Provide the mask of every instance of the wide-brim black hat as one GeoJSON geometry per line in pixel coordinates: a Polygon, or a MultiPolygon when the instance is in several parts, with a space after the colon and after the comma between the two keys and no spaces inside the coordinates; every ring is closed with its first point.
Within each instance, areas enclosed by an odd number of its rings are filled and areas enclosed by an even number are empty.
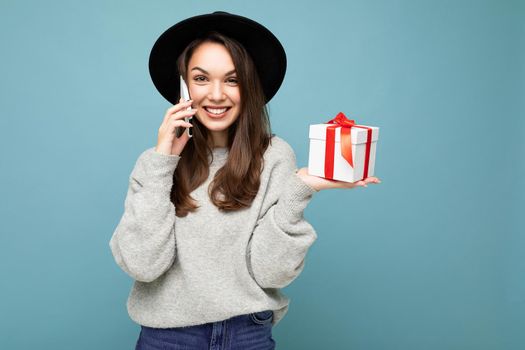
{"type": "Polygon", "coordinates": [[[266,103],[276,94],[284,79],[287,64],[285,50],[274,34],[262,25],[248,18],[221,11],[217,11],[211,14],[200,15],[188,18],[168,28],[156,41],[151,51],[149,61],[149,70],[153,83],[162,96],[173,104],[178,104],[180,96],[180,75],[176,62],[178,57],[190,42],[208,32],[213,30],[237,40],[245,47],[255,64],[264,91],[266,103]]]}

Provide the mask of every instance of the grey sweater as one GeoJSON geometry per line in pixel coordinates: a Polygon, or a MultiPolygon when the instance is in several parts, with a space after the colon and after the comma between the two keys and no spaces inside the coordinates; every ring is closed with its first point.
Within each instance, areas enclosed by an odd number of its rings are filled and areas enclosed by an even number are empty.
{"type": "Polygon", "coordinates": [[[264,167],[259,190],[251,206],[235,212],[223,213],[214,206],[208,196],[207,189],[215,173],[228,158],[228,148],[214,148],[210,170],[210,176],[202,185],[191,193],[201,207],[182,218],[176,217],[174,204],[169,200],[173,180],[172,176],[180,158],[175,155],[164,155],[156,152],[154,147],[145,150],[139,157],[129,178],[129,186],[124,205],[124,212],[109,242],[114,259],[121,269],[135,280],[127,301],[127,309],[131,319],[141,325],[159,328],[188,326],[224,320],[234,316],[271,309],[274,313],[273,326],[277,324],[286,314],[290,300],[279,290],[291,283],[303,270],[308,249],[317,238],[315,230],[303,217],[304,209],[316,191],[299,178],[296,173],[296,159],[292,147],[281,138],[274,136],[264,155],[264,167]]]}

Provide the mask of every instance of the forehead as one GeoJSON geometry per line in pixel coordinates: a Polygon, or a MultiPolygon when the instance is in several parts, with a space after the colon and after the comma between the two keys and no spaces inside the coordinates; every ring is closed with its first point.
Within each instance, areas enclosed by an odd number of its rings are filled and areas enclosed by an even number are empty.
{"type": "Polygon", "coordinates": [[[190,70],[196,66],[202,68],[211,73],[216,72],[226,72],[235,69],[231,56],[226,48],[222,44],[206,42],[198,46],[193,53],[189,62],[189,68],[190,70]]]}

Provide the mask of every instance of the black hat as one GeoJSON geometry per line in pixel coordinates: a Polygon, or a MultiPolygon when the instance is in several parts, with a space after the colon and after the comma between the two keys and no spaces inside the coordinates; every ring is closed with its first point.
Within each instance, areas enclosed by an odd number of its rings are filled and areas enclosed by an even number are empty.
{"type": "Polygon", "coordinates": [[[217,11],[210,14],[200,15],[188,18],[170,27],[157,39],[150,53],[149,64],[150,75],[155,86],[162,96],[173,104],[177,104],[180,96],[180,78],[176,60],[188,44],[196,38],[210,31],[214,30],[238,41],[245,47],[255,64],[264,91],[266,103],[276,94],[284,79],[286,68],[286,55],[283,47],[277,38],[266,28],[260,24],[248,18],[221,11],[217,11]]]}

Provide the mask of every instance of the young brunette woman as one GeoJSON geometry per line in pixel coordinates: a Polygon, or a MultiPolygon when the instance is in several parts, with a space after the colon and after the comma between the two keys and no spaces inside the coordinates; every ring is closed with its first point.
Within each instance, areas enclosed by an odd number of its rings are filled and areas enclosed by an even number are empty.
{"type": "Polygon", "coordinates": [[[216,12],[187,19],[171,27],[158,38],[150,55],[150,73],[157,90],[174,105],[168,109],[158,131],[157,145],[144,151],[139,157],[130,176],[124,213],[110,241],[111,250],[117,264],[135,280],[127,304],[129,316],[142,327],[135,349],[275,349],[272,329],[288,311],[289,299],[279,290],[291,283],[303,270],[307,251],[317,237],[315,230],[303,217],[304,208],[318,190],[332,188],[351,188],[379,182],[374,176],[352,184],[308,175],[307,168],[297,170],[294,151],[287,142],[271,133],[266,105],[281,86],[286,68],[285,52],[277,38],[267,29],[253,20],[224,12],[216,12]],[[180,97],[179,84],[180,75],[187,83],[191,100],[186,102],[180,97]],[[191,128],[193,137],[189,137],[186,128],[191,128]],[[193,116],[192,124],[183,120],[193,116]]]}

